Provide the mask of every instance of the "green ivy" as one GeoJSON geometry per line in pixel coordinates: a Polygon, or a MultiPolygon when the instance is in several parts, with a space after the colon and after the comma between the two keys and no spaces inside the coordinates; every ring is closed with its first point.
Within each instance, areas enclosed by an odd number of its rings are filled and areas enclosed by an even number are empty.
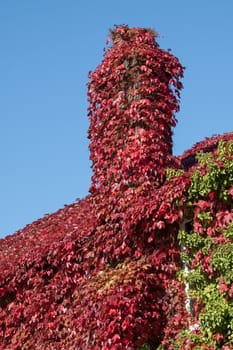
{"type": "Polygon", "coordinates": [[[146,342],[145,344],[144,344],[137,349],[140,350],[151,350],[150,344],[149,346],[146,342]]]}
{"type": "Polygon", "coordinates": [[[218,149],[218,155],[216,160],[213,155],[214,154],[208,153],[200,152],[196,157],[201,167],[206,168],[206,174],[203,175],[200,169],[195,170],[192,176],[192,180],[191,185],[188,192],[189,194],[189,198],[194,200],[202,198],[212,191],[217,191],[219,195],[219,198],[225,201],[230,199],[227,193],[227,189],[232,185],[233,181],[233,163],[232,159],[233,153],[233,142],[219,142],[218,149]]]}
{"type": "Polygon", "coordinates": [[[166,175],[167,181],[169,181],[173,178],[181,175],[185,172],[183,171],[185,170],[181,169],[167,168],[166,171],[166,175]]]}
{"type": "Polygon", "coordinates": [[[179,277],[189,284],[189,296],[198,302],[202,306],[197,318],[197,322],[199,325],[199,330],[195,332],[189,329],[181,331],[177,339],[172,342],[173,349],[186,349],[187,340],[191,349],[204,349],[206,345],[213,349],[221,349],[223,344],[233,346],[233,294],[230,290],[233,280],[233,243],[232,200],[229,193],[229,189],[233,186],[233,142],[219,142],[217,154],[200,152],[196,157],[198,165],[191,175],[191,183],[187,195],[187,201],[190,213],[190,206],[192,211],[193,228],[197,227],[190,232],[180,231],[178,237],[181,246],[185,247],[181,253],[181,257],[184,264],[189,267],[188,273],[179,273],[179,277]],[[218,214],[219,210],[225,212],[224,223],[218,214]],[[210,193],[215,194],[211,197],[210,193]]]}

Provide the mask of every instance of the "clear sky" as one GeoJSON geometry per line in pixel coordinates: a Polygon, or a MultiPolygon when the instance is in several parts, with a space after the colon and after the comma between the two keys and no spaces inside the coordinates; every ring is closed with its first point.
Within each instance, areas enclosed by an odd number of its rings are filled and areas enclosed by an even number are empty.
{"type": "Polygon", "coordinates": [[[233,130],[232,106],[233,102],[232,84],[233,80],[233,0],[110,0],[1,0],[0,5],[0,134],[0,238],[10,234],[39,218],[87,195],[91,177],[87,133],[88,126],[86,88],[88,72],[94,69],[101,62],[109,28],[116,24],[127,24],[131,26],[152,27],[162,35],[159,41],[161,47],[165,49],[170,48],[186,68],[182,93],[181,110],[177,117],[179,122],[174,132],[174,153],[179,154],[207,136],[218,134],[233,130]]]}

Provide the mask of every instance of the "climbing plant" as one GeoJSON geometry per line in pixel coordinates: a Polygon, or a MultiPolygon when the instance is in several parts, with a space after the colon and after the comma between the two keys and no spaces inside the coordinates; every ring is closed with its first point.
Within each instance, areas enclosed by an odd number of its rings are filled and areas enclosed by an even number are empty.
{"type": "Polygon", "coordinates": [[[106,49],[103,61],[90,75],[88,90],[90,127],[89,132],[93,176],[89,196],[35,222],[0,242],[0,350],[26,350],[30,349],[53,350],[155,350],[228,349],[232,348],[233,244],[232,204],[233,190],[233,134],[206,139],[179,157],[172,156],[172,130],[176,123],[175,113],[179,110],[179,102],[183,69],[177,58],[167,51],[161,49],[156,40],[158,34],[151,29],[117,26],[110,32],[111,44],[106,49]],[[186,219],[191,223],[189,232],[178,231],[186,219]],[[186,308],[187,298],[192,299],[193,309],[191,313],[186,308]],[[183,272],[184,263],[188,268],[188,274],[183,272]]]}
{"type": "Polygon", "coordinates": [[[190,285],[189,296],[194,302],[193,308],[194,314],[190,321],[190,328],[180,334],[176,343],[175,349],[232,349],[233,343],[233,200],[233,142],[220,142],[216,151],[211,153],[197,153],[198,166],[191,173],[191,182],[187,192],[187,201],[189,217],[192,222],[192,229],[188,232],[180,231],[178,237],[181,245],[185,246],[185,252],[181,254],[183,259],[189,266],[189,271],[183,274],[184,281],[190,285]]]}
{"type": "Polygon", "coordinates": [[[146,186],[151,183],[157,187],[164,181],[166,166],[175,166],[175,160],[172,156],[172,129],[176,124],[175,112],[179,111],[179,100],[182,84],[180,80],[183,75],[183,68],[176,57],[167,51],[161,49],[155,39],[158,35],[154,30],[141,28],[130,28],[126,26],[118,26],[110,32],[113,44],[107,49],[103,62],[91,73],[88,89],[90,126],[89,130],[90,146],[90,157],[92,161],[93,174],[91,191],[94,192],[98,188],[106,193],[110,189],[115,192],[122,192],[129,187],[146,186]]]}

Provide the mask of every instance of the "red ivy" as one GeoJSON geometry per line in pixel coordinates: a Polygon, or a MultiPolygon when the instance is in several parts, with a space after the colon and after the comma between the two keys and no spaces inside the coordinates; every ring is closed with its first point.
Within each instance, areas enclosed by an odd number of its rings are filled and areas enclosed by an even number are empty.
{"type": "Polygon", "coordinates": [[[176,57],[161,49],[155,40],[156,32],[147,29],[118,26],[111,33],[113,45],[107,49],[103,62],[91,73],[88,87],[90,127],[90,154],[93,165],[91,195],[35,222],[12,236],[0,241],[0,349],[64,349],[99,350],[136,349],[146,342],[154,348],[162,342],[169,347],[169,340],[175,337],[179,330],[187,325],[187,313],[185,307],[185,292],[183,284],[177,279],[177,272],[181,267],[181,263],[177,235],[180,223],[183,219],[183,205],[187,199],[185,194],[190,184],[190,174],[187,172],[166,182],[166,167],[178,168],[187,157],[186,153],[180,160],[172,156],[172,128],[177,124],[174,113],[178,111],[183,68],[176,57]]]}
{"type": "Polygon", "coordinates": [[[164,182],[166,166],[174,167],[175,161],[172,155],[172,129],[176,124],[174,113],[179,110],[179,97],[182,86],[180,79],[183,75],[183,68],[176,57],[161,49],[154,39],[157,34],[153,31],[140,28],[129,28],[125,26],[118,26],[112,32],[113,46],[107,49],[104,60],[90,75],[90,80],[88,87],[90,126],[89,130],[90,146],[90,157],[93,163],[93,172],[91,192],[93,193],[98,189],[105,193],[109,190],[120,193],[130,187],[136,187],[151,184],[156,188],[164,182]]]}

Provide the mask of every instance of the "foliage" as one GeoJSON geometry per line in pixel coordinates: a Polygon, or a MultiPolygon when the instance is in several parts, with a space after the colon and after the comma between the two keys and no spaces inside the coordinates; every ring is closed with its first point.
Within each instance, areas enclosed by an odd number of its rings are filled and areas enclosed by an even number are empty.
{"type": "Polygon", "coordinates": [[[157,34],[151,30],[140,28],[129,28],[125,26],[118,26],[112,32],[113,45],[106,51],[104,60],[90,75],[90,80],[88,87],[90,126],[89,130],[90,144],[90,156],[93,163],[93,181],[91,191],[95,192],[97,188],[105,192],[111,189],[123,191],[129,187],[145,186],[151,183],[157,188],[164,180],[166,166],[174,167],[175,160],[172,156],[172,128],[177,123],[174,115],[179,109],[179,98],[182,85],[180,79],[183,75],[183,68],[176,57],[161,49],[154,39],[157,34]]]}
{"type": "Polygon", "coordinates": [[[149,345],[145,343],[146,344],[144,344],[138,349],[141,350],[151,350],[151,349],[150,345],[149,345]]]}
{"type": "Polygon", "coordinates": [[[192,203],[193,211],[193,219],[192,230],[188,232],[182,231],[179,234],[180,243],[186,248],[182,258],[189,266],[189,272],[184,276],[186,283],[190,285],[189,295],[194,302],[193,308],[195,309],[193,322],[197,328],[194,332],[191,330],[181,333],[176,343],[177,349],[186,349],[188,343],[190,349],[223,349],[232,348],[233,344],[233,224],[232,188],[233,184],[233,142],[219,142],[217,151],[213,153],[200,152],[197,156],[199,164],[191,174],[191,183],[188,190],[188,201],[192,203]]]}
{"type": "Polygon", "coordinates": [[[0,350],[57,349],[101,350],[210,349],[217,347],[228,350],[232,343],[232,238],[232,199],[233,195],[232,172],[232,144],[220,142],[233,139],[233,134],[215,137],[197,145],[180,157],[172,157],[172,128],[176,123],[175,114],[178,110],[183,68],[174,56],[160,48],[155,39],[157,35],[153,30],[118,26],[111,31],[112,45],[106,50],[103,62],[91,73],[88,87],[90,127],[90,156],[93,163],[93,178],[89,196],[35,222],[0,242],[0,350]],[[185,288],[187,281],[190,285],[190,297],[195,298],[195,317],[189,314],[185,306],[187,299],[185,288]],[[189,233],[184,231],[179,233],[180,242],[185,248],[181,255],[178,239],[179,226],[188,218],[194,225],[189,233]],[[190,271],[187,275],[182,272],[182,261],[189,265],[190,271]],[[193,323],[198,323],[198,329],[189,330],[193,323]]]}

